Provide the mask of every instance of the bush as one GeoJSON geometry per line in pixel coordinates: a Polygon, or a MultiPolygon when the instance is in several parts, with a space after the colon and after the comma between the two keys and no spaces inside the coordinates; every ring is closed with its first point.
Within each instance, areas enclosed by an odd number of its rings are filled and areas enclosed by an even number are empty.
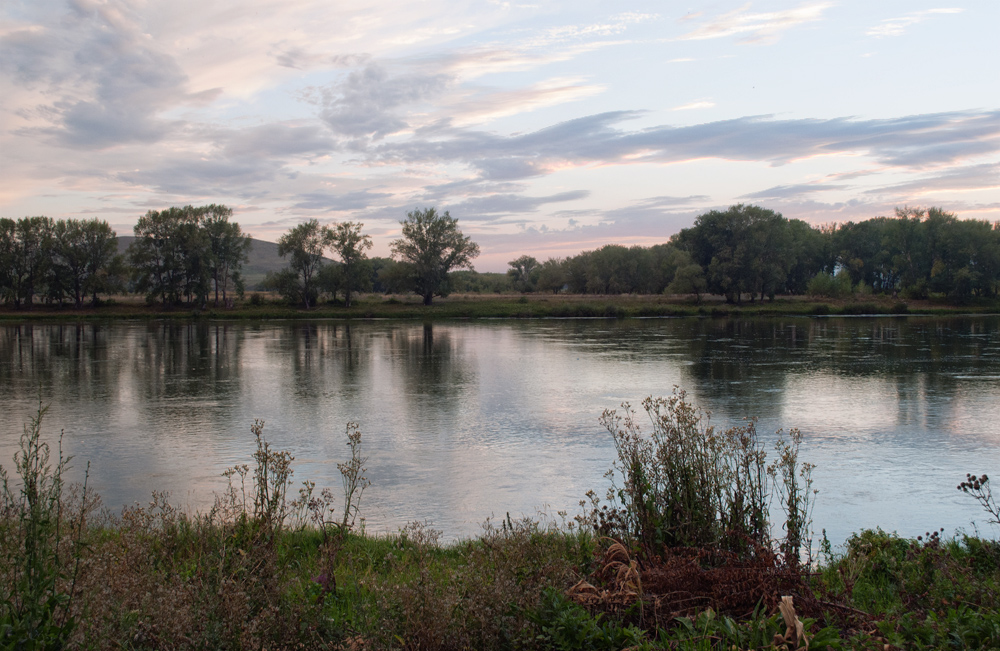
{"type": "Polygon", "coordinates": [[[710,424],[710,415],[688,402],[685,391],[677,389],[667,398],[646,398],[642,404],[653,428],[648,437],[642,431],[629,404],[622,404],[622,413],[606,409],[600,421],[613,436],[618,457],[608,475],[612,480],[605,505],[590,491],[591,510],[584,520],[603,535],[617,538],[654,556],[670,547],[693,547],[727,552],[744,559],[770,554],[772,543],[768,507],[774,495],[779,498],[787,516],[783,527],[786,535],[780,546],[788,566],[797,567],[801,546],[809,540],[812,465],[798,463],[799,433],[794,429],[787,440],[782,436],[777,443],[778,459],[768,467],[767,454],[757,436],[754,419],[747,419],[743,425],[720,431],[710,424]]]}
{"type": "Polygon", "coordinates": [[[849,273],[842,268],[835,276],[825,272],[819,272],[807,283],[807,293],[813,296],[820,296],[832,298],[840,298],[851,295],[854,289],[852,285],[849,273]]]}

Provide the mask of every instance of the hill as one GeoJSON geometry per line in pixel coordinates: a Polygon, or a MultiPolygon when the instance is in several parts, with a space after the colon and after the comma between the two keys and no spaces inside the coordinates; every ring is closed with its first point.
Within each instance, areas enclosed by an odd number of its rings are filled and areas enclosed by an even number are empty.
{"type": "MultiPolygon", "coordinates": [[[[278,245],[275,243],[251,238],[251,247],[248,261],[242,270],[247,289],[252,289],[263,279],[267,272],[274,271],[280,271],[288,266],[288,259],[278,255],[278,245]]],[[[124,253],[130,244],[135,240],[134,236],[118,235],[118,242],[119,252],[124,253]]]]}

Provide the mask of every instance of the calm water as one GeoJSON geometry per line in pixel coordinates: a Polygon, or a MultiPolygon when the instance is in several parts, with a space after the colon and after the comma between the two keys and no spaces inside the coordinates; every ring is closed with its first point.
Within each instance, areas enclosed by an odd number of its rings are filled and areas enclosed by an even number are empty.
{"type": "Polygon", "coordinates": [[[425,325],[406,322],[134,323],[0,326],[0,463],[9,468],[21,429],[41,397],[50,406],[45,429],[54,436],[62,428],[79,477],[86,460],[91,461],[91,482],[110,507],[148,499],[151,490],[170,490],[174,504],[205,509],[225,484],[219,473],[231,465],[248,462],[254,445],[248,426],[259,417],[273,445],[293,452],[297,477],[340,490],[336,463],[346,455],[344,425],[351,420],[361,424],[372,483],[361,507],[371,530],[392,530],[411,520],[427,520],[450,537],[473,535],[489,515],[578,512],[577,502],[589,488],[602,490],[613,453],[610,436],[597,423],[602,410],[682,387],[722,425],[757,415],[761,433],[797,426],[804,434],[803,458],[817,464],[815,524],[837,544],[859,528],[878,526],[912,536],[942,526],[949,532],[984,519],[973,501],[954,489],[967,472],[1000,473],[1000,318],[787,318],[728,321],[701,319],[498,321],[425,325]]]}

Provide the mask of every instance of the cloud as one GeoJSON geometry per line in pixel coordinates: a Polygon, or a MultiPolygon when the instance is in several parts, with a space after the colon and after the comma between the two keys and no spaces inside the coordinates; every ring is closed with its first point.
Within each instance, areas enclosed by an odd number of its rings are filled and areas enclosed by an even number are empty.
{"type": "Polygon", "coordinates": [[[525,88],[510,90],[493,91],[487,90],[477,93],[472,97],[448,104],[440,108],[441,112],[449,115],[448,124],[461,127],[473,123],[527,112],[550,106],[583,99],[598,94],[604,90],[603,86],[583,84],[581,79],[550,79],[525,88]]]}
{"type": "Polygon", "coordinates": [[[635,205],[646,208],[670,208],[685,207],[694,204],[705,203],[709,201],[709,197],[705,195],[691,195],[683,197],[669,196],[666,195],[647,198],[639,201],[635,205]]]}
{"type": "Polygon", "coordinates": [[[0,67],[16,84],[39,92],[46,102],[24,115],[45,118],[47,127],[36,123],[26,128],[48,135],[61,145],[74,148],[99,149],[127,143],[154,143],[180,124],[159,117],[165,110],[200,98],[190,96],[187,90],[187,77],[173,57],[162,51],[148,37],[127,4],[115,2],[91,4],[82,1],[72,5],[61,21],[25,25],[6,35],[0,45],[0,67]]]}
{"type": "Polygon", "coordinates": [[[217,134],[225,156],[235,159],[242,158],[269,158],[274,157],[285,158],[303,155],[317,155],[328,154],[336,149],[336,142],[324,129],[317,125],[294,126],[277,123],[243,129],[231,130],[217,134]]]}
{"type": "Polygon", "coordinates": [[[575,190],[542,197],[536,197],[514,194],[494,194],[487,196],[470,198],[450,206],[449,210],[467,220],[494,220],[499,215],[509,216],[535,212],[545,204],[580,200],[590,196],[590,192],[585,190],[575,190]]]}
{"type": "Polygon", "coordinates": [[[797,197],[821,192],[845,190],[850,186],[839,184],[822,184],[806,183],[804,184],[797,184],[777,186],[760,191],[742,195],[740,199],[767,199],[797,197]]]}
{"type": "Polygon", "coordinates": [[[312,52],[296,44],[281,43],[273,45],[271,53],[278,65],[284,67],[301,70],[306,70],[314,68],[350,68],[363,65],[371,61],[371,56],[365,53],[333,54],[318,52],[312,52]]]}
{"type": "Polygon", "coordinates": [[[936,15],[949,14],[956,14],[965,11],[961,8],[937,8],[910,13],[901,17],[883,20],[880,24],[869,29],[865,34],[879,38],[903,35],[908,27],[926,20],[936,15]]]}
{"type": "Polygon", "coordinates": [[[355,210],[363,210],[394,195],[386,193],[371,192],[367,190],[341,193],[329,192],[308,192],[297,195],[303,199],[291,207],[296,209],[338,211],[355,210]]]}
{"type": "Polygon", "coordinates": [[[742,35],[741,42],[750,43],[767,43],[775,41],[781,33],[805,23],[820,20],[824,11],[833,5],[828,2],[805,3],[796,8],[773,12],[761,13],[748,13],[749,3],[738,9],[724,14],[708,21],[692,31],[680,36],[678,40],[702,40],[742,35]]]}
{"type": "Polygon", "coordinates": [[[859,155],[870,157],[884,165],[908,169],[925,169],[1000,152],[1000,110],[988,111],[960,111],[873,120],[843,118],[823,119],[777,119],[767,116],[753,116],[681,127],[664,125],[630,132],[616,126],[643,113],[629,111],[609,112],[571,120],[527,134],[506,136],[473,130],[453,130],[443,138],[411,139],[405,142],[382,144],[367,151],[373,162],[385,164],[415,163],[438,164],[461,162],[478,171],[482,178],[510,181],[544,175],[562,167],[635,162],[672,163],[709,158],[739,161],[764,161],[776,166],[814,156],[859,155]]]}
{"type": "Polygon", "coordinates": [[[964,166],[948,170],[938,174],[923,176],[912,181],[867,190],[865,194],[874,195],[897,195],[901,196],[922,195],[939,192],[961,192],[1000,188],[1000,163],[983,164],[964,166]]]}
{"type": "Polygon", "coordinates": [[[116,179],[128,185],[150,188],[163,194],[198,197],[227,196],[238,194],[247,197],[266,194],[270,183],[276,179],[282,167],[281,161],[269,160],[235,160],[223,158],[200,159],[178,155],[143,169],[115,173],[116,179]]]}
{"type": "Polygon", "coordinates": [[[711,108],[715,106],[714,102],[710,100],[699,100],[694,102],[674,107],[672,111],[687,110],[692,110],[706,108],[711,108]]]}
{"type": "Polygon", "coordinates": [[[391,76],[385,68],[372,62],[362,69],[351,72],[347,77],[332,88],[326,107],[320,116],[336,133],[352,138],[369,138],[376,140],[408,128],[408,123],[395,111],[401,107],[430,99],[444,89],[452,81],[447,75],[414,73],[391,76]]]}

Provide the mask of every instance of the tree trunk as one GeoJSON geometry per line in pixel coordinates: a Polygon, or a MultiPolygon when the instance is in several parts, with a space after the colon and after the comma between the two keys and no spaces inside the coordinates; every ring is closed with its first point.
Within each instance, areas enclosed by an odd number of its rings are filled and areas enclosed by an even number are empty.
{"type": "Polygon", "coordinates": [[[423,297],[423,303],[426,307],[432,304],[433,293],[426,293],[423,297]]]}

